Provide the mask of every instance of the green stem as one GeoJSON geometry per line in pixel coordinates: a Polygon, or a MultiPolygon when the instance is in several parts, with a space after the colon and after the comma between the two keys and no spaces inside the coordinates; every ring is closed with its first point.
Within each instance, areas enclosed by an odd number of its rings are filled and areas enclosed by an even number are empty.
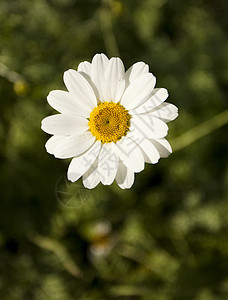
{"type": "Polygon", "coordinates": [[[99,11],[99,18],[100,26],[102,31],[104,42],[108,56],[119,56],[119,52],[118,47],[115,36],[114,37],[112,22],[112,16],[110,8],[110,0],[102,0],[102,5],[99,11]]]}
{"type": "Polygon", "coordinates": [[[23,80],[23,76],[16,72],[9,69],[5,64],[1,63],[0,64],[0,76],[7,79],[9,81],[13,83],[17,82],[19,80],[23,80]]]}
{"type": "Polygon", "coordinates": [[[140,287],[128,285],[120,285],[118,286],[114,286],[110,287],[110,290],[111,294],[117,297],[130,296],[128,297],[135,296],[139,296],[146,295],[149,293],[153,293],[153,290],[145,287],[140,287]]]}
{"type": "Polygon", "coordinates": [[[73,276],[77,278],[82,276],[82,272],[69,255],[63,245],[61,244],[57,241],[53,239],[36,234],[29,236],[29,240],[41,248],[53,252],[59,259],[66,270],[67,271],[73,276]]]}
{"type": "Polygon", "coordinates": [[[177,151],[182,149],[188,146],[203,137],[217,129],[227,124],[228,122],[228,109],[197,126],[191,129],[180,136],[176,138],[171,141],[173,151],[177,151]]]}

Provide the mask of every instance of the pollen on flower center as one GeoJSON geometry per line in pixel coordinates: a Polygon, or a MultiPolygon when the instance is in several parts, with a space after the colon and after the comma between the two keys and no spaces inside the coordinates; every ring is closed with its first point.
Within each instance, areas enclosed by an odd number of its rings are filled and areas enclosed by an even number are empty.
{"type": "Polygon", "coordinates": [[[89,125],[89,129],[94,136],[95,136],[97,140],[101,140],[104,143],[116,142],[126,135],[129,130],[130,124],[130,116],[127,110],[123,106],[118,103],[109,102],[100,103],[97,107],[96,106],[90,114],[88,125],[89,125]]]}

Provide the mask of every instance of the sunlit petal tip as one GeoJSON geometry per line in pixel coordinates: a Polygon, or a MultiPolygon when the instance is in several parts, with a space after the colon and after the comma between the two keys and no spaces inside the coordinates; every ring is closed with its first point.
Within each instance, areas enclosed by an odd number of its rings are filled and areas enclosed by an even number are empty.
{"type": "Polygon", "coordinates": [[[91,63],[87,61],[83,61],[85,62],[81,62],[78,66],[78,72],[81,72],[86,74],[89,75],[91,74],[91,63]]]}
{"type": "Polygon", "coordinates": [[[64,137],[55,135],[48,139],[48,140],[45,144],[46,151],[50,154],[54,155],[55,151],[55,149],[58,145],[59,144],[64,141],[64,137]]]}
{"type": "Polygon", "coordinates": [[[134,173],[131,169],[127,168],[120,160],[119,166],[117,171],[116,180],[117,183],[121,189],[130,189],[132,186],[134,182],[134,173]]]}
{"type": "Polygon", "coordinates": [[[83,174],[83,183],[84,187],[89,188],[87,189],[92,189],[96,187],[99,184],[100,180],[98,169],[98,159],[96,159],[89,169],[83,174]]]}

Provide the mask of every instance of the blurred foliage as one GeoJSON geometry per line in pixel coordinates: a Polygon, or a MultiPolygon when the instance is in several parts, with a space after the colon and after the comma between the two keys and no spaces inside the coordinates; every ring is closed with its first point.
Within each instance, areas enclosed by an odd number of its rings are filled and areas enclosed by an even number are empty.
{"type": "Polygon", "coordinates": [[[1,96],[0,125],[0,158],[1,162],[0,183],[1,190],[0,213],[0,300],[65,300],[72,299],[85,300],[112,299],[175,300],[228,300],[228,142],[227,138],[228,50],[228,4],[226,0],[68,0],[0,0],[0,92],[1,96]],[[76,67],[82,60],[91,60],[94,54],[103,52],[110,56],[120,55],[127,69],[135,61],[146,61],[157,78],[157,87],[166,87],[170,94],[169,101],[179,107],[180,117],[170,125],[169,139],[175,151],[168,159],[163,159],[156,165],[148,165],[142,173],[136,175],[135,184],[131,190],[120,190],[115,183],[110,187],[99,186],[91,191],[84,190],[80,182],[73,184],[67,183],[64,178],[69,161],[55,159],[45,151],[44,144],[48,137],[40,129],[40,120],[53,112],[46,102],[46,96],[51,89],[64,89],[62,75],[65,70],[76,67]]]}

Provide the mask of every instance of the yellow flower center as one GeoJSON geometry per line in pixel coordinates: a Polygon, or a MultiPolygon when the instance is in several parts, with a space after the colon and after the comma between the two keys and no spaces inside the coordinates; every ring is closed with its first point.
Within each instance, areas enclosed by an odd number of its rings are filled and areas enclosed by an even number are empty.
{"type": "Polygon", "coordinates": [[[130,116],[127,111],[123,106],[118,103],[109,102],[100,103],[97,107],[96,106],[90,114],[88,125],[89,125],[89,129],[94,136],[95,136],[97,140],[101,140],[104,143],[116,142],[126,135],[129,130],[130,124],[130,116]]]}

